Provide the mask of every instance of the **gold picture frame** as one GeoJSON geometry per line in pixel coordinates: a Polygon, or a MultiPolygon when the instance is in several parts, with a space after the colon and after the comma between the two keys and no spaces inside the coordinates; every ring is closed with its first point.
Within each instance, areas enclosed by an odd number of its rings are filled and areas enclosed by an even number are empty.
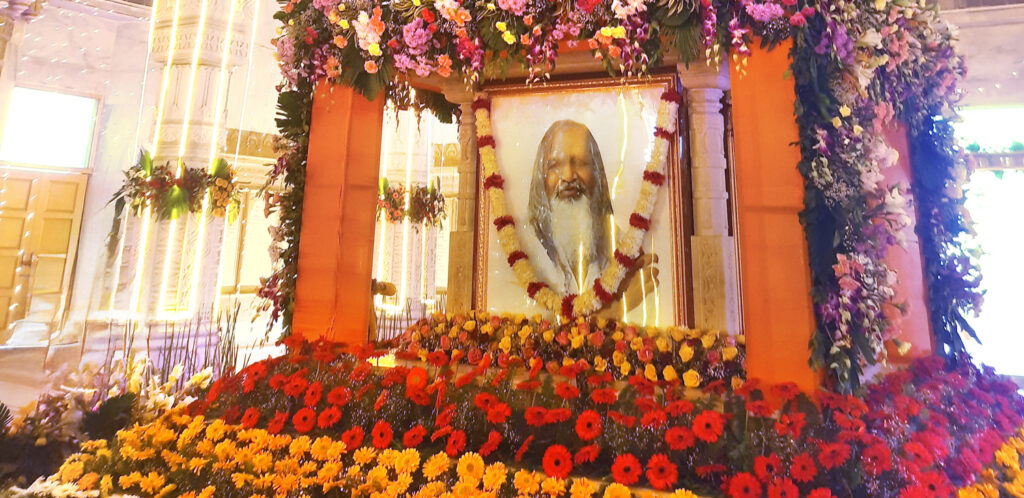
{"type": "MultiPolygon", "coordinates": [[[[660,235],[662,255],[670,243],[670,261],[658,264],[660,274],[668,276],[654,281],[672,283],[668,291],[673,299],[670,316],[656,316],[645,324],[690,326],[694,324],[692,272],[690,265],[690,238],[693,232],[691,187],[685,100],[679,110],[676,136],[669,151],[666,182],[659,193],[659,203],[668,202],[663,214],[668,213],[669,220],[658,229],[669,232],[660,235]]],[[[621,92],[628,90],[642,90],[650,94],[653,88],[674,90],[682,94],[682,86],[674,73],[629,80],[604,77],[550,82],[546,85],[500,84],[485,86],[484,89],[495,103],[507,98],[547,96],[591,92],[621,92]]],[[[474,308],[482,310],[489,308],[488,297],[489,271],[493,265],[491,253],[500,248],[491,248],[492,224],[488,201],[483,184],[483,175],[477,174],[476,239],[474,275],[474,308]]],[[[500,134],[502,116],[499,111],[492,117],[497,148],[513,146],[503,143],[500,134]]],[[[639,180],[627,180],[623,186],[626,190],[639,189],[639,180]]],[[[500,165],[504,177],[510,176],[509,166],[500,165]]],[[[648,319],[648,305],[645,300],[642,317],[648,319]]],[[[527,151],[535,145],[523,143],[522,147],[527,151]]],[[[624,128],[622,143],[628,142],[627,133],[624,128]]],[[[519,291],[524,298],[527,292],[519,286],[519,291]]],[[[655,296],[665,292],[655,288],[655,296]]],[[[523,174],[521,167],[512,174],[523,174]]],[[[648,234],[644,241],[651,241],[652,234],[648,234]]],[[[514,196],[509,198],[509,203],[517,202],[514,196]]],[[[653,134],[653,124],[646,133],[653,134]]],[[[628,116],[624,107],[622,116],[628,116]]],[[[526,230],[525,226],[516,229],[526,230]]]]}

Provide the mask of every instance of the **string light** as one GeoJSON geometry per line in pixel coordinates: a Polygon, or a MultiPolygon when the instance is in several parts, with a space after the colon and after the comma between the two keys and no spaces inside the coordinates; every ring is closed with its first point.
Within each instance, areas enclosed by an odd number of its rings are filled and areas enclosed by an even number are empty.
{"type": "MultiPolygon", "coordinates": [[[[380,177],[387,179],[389,160],[391,136],[389,122],[392,114],[390,103],[385,110],[384,124],[383,129],[390,131],[383,134],[381,152],[380,177]]],[[[378,266],[377,276],[380,281],[385,275],[386,270],[385,263],[385,246],[388,245],[386,237],[387,229],[387,221],[386,216],[380,220],[380,234],[377,260],[378,266]]],[[[377,295],[375,301],[377,306],[387,311],[388,307],[383,302],[383,296],[377,295]]]]}

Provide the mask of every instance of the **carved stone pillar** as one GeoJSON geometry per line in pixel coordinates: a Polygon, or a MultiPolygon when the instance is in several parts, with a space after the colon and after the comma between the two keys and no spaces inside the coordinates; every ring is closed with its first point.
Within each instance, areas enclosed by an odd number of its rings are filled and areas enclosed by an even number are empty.
{"type": "Polygon", "coordinates": [[[696,327],[740,332],[739,297],[735,243],[729,229],[728,193],[726,180],[725,125],[722,109],[722,99],[729,83],[727,73],[704,66],[685,67],[681,65],[677,68],[687,95],[694,215],[694,234],[691,240],[696,327]]]}
{"type": "Polygon", "coordinates": [[[449,247],[447,294],[447,312],[464,312],[472,309],[474,301],[474,262],[477,200],[477,156],[475,116],[471,105],[473,96],[462,85],[445,88],[445,96],[448,101],[461,105],[461,116],[459,122],[459,137],[460,157],[458,165],[458,188],[451,217],[451,229],[449,247]]]}

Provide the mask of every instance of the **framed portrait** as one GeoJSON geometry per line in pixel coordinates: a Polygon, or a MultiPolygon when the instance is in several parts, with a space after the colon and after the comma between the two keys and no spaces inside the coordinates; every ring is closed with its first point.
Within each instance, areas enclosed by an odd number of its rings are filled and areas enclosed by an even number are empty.
{"type": "MultiPolygon", "coordinates": [[[[627,228],[640,194],[644,170],[652,155],[661,96],[667,88],[679,91],[675,75],[664,75],[633,82],[605,79],[550,83],[541,87],[510,85],[486,87],[491,100],[491,123],[498,169],[502,174],[508,213],[513,217],[519,241],[540,278],[556,292],[578,294],[598,276],[614,253],[619,235],[627,228]]],[[[670,142],[665,182],[658,192],[640,257],[608,304],[596,314],[647,326],[688,325],[692,307],[689,282],[690,182],[680,160],[685,157],[678,131],[670,142]]],[[[478,195],[476,309],[551,316],[555,315],[531,299],[509,265],[489,215],[488,196],[478,195]]],[[[677,130],[685,130],[680,116],[677,130]]],[[[479,191],[484,192],[481,174],[479,191]]]]}

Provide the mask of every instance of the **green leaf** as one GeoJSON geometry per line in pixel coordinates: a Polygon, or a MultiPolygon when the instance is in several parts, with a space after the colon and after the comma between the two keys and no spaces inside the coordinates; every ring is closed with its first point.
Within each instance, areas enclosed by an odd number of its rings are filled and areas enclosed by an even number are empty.
{"type": "Polygon", "coordinates": [[[96,411],[83,413],[82,429],[92,439],[111,439],[120,430],[126,427],[132,420],[132,413],[134,409],[137,397],[134,393],[126,393],[110,398],[103,402],[96,411]]]}

